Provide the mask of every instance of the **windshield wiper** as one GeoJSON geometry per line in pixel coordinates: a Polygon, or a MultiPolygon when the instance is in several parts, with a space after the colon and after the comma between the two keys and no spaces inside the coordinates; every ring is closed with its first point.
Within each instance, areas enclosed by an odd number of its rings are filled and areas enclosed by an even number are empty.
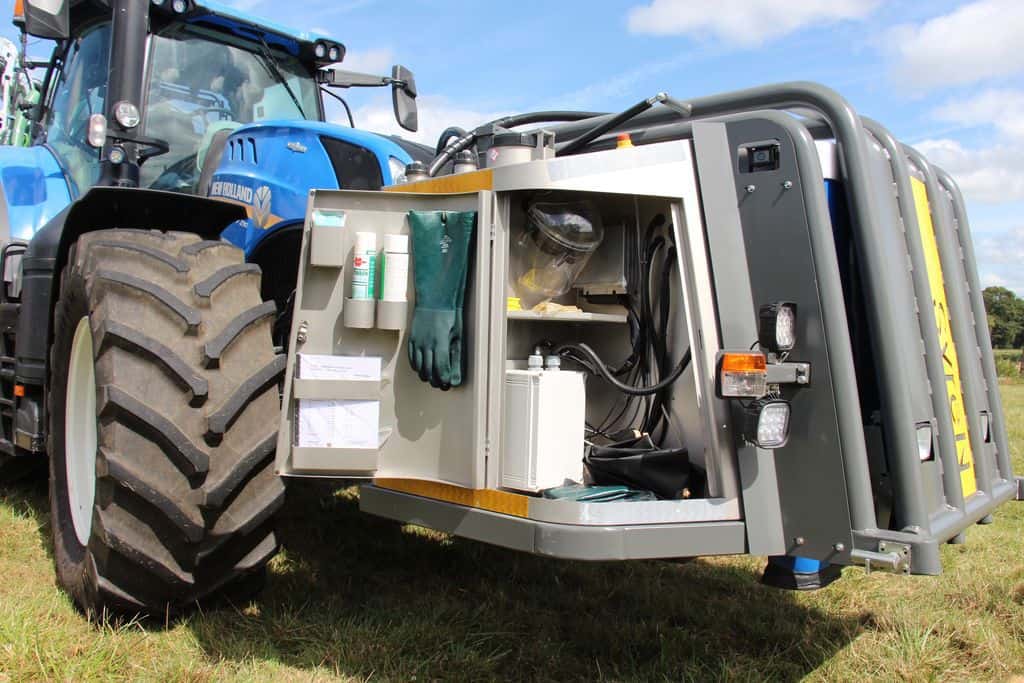
{"type": "Polygon", "coordinates": [[[261,34],[260,39],[261,50],[260,54],[264,66],[275,80],[284,87],[287,93],[298,110],[303,119],[308,119],[295,93],[287,81],[263,36],[261,34]]]}

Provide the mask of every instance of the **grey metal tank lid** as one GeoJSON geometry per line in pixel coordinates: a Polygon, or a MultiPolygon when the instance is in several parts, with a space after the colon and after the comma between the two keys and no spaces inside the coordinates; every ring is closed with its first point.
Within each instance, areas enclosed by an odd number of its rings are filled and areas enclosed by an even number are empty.
{"type": "Polygon", "coordinates": [[[493,135],[492,147],[498,147],[519,146],[532,148],[537,146],[538,142],[537,133],[532,133],[505,132],[493,135]]]}

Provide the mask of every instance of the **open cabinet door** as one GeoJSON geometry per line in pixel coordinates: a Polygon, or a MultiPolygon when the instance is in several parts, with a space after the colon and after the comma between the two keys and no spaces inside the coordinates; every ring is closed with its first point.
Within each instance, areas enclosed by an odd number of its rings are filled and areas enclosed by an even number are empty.
{"type": "Polygon", "coordinates": [[[281,475],[425,479],[472,488],[484,487],[489,338],[491,192],[434,195],[331,190],[312,192],[302,242],[299,273],[290,336],[276,464],[281,475]],[[380,262],[386,235],[409,235],[409,211],[476,212],[476,222],[470,246],[463,314],[463,383],[444,392],[419,379],[408,358],[409,334],[416,302],[414,276],[415,258],[410,253],[405,303],[351,297],[357,232],[376,235],[376,292],[381,292],[380,274],[390,266],[380,262]]]}

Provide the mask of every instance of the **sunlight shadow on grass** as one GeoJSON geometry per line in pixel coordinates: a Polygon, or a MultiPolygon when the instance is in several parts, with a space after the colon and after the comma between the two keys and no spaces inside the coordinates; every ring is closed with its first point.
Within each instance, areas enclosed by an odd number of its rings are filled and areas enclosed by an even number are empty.
{"type": "Polygon", "coordinates": [[[316,487],[293,485],[281,528],[285,551],[273,564],[270,581],[259,601],[246,609],[208,613],[190,622],[196,637],[211,658],[242,659],[264,658],[356,677],[479,680],[487,679],[714,678],[798,678],[827,659],[859,633],[860,623],[798,604],[791,593],[761,587],[755,567],[699,561],[683,565],[668,562],[584,563],[539,558],[362,515],[351,489],[332,497],[316,487]]]}

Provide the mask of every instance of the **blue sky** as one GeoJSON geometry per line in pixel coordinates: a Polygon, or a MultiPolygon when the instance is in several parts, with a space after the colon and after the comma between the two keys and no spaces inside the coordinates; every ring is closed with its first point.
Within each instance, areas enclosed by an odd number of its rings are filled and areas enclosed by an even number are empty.
{"type": "MultiPolygon", "coordinates": [[[[801,79],[818,81],[841,91],[859,111],[885,123],[901,140],[911,143],[956,176],[966,194],[984,284],[1002,284],[1024,295],[1024,53],[1024,0],[888,0],[572,0],[487,3],[464,0],[222,0],[248,11],[300,29],[314,29],[341,40],[348,48],[347,68],[382,72],[397,61],[414,69],[420,94],[421,130],[417,137],[432,144],[446,125],[470,126],[497,115],[542,108],[621,109],[660,90],[684,98],[774,82],[801,79]]],[[[366,91],[350,95],[358,127],[396,132],[386,93],[366,91]]]]}

